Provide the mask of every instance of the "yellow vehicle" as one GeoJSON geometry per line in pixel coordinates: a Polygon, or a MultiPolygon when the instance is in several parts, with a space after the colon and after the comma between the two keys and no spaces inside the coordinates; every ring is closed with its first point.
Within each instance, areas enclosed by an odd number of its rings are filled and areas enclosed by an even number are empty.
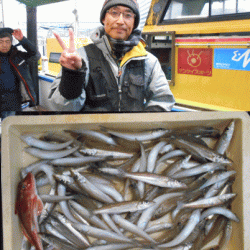
{"type": "Polygon", "coordinates": [[[249,97],[250,89],[250,2],[246,0],[167,0],[152,0],[147,20],[143,30],[144,36],[148,44],[148,49],[159,58],[170,82],[171,89],[177,101],[178,105],[186,106],[204,110],[239,110],[250,111],[250,105],[249,97]]]}

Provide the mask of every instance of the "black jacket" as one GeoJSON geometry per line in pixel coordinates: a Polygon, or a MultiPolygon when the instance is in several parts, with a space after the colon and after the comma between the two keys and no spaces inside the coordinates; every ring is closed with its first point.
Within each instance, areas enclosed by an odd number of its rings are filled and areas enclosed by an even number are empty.
{"type": "MultiPolygon", "coordinates": [[[[38,61],[39,60],[41,56],[34,45],[26,38],[25,37],[16,45],[11,47],[11,49],[9,53],[9,62],[11,65],[13,69],[14,74],[15,74],[19,84],[19,90],[21,95],[21,99],[17,101],[21,102],[20,103],[29,101],[33,107],[37,104],[37,98],[36,96],[34,84],[31,77],[30,72],[29,66],[28,62],[32,60],[38,61]],[[20,45],[27,51],[21,51],[16,48],[20,45]]],[[[1,98],[1,104],[2,102],[2,96],[1,98]]]]}

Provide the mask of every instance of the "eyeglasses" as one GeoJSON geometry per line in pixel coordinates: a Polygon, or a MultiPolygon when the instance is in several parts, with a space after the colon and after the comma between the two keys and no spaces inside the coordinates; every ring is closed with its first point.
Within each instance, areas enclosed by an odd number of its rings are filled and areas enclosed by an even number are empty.
{"type": "Polygon", "coordinates": [[[122,13],[124,19],[128,21],[131,21],[135,16],[135,14],[131,12],[122,12],[115,10],[110,10],[106,11],[115,19],[118,19],[122,13]]]}
{"type": "Polygon", "coordinates": [[[0,40],[0,45],[4,44],[4,43],[8,45],[12,43],[10,42],[12,41],[8,40],[3,41],[5,40],[0,40]]]}

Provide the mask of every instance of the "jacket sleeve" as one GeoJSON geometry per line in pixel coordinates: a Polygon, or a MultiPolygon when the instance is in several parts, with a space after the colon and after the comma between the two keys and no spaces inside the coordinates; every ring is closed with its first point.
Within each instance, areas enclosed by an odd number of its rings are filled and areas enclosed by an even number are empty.
{"type": "Polygon", "coordinates": [[[21,53],[23,58],[27,60],[33,61],[37,61],[41,58],[41,54],[40,53],[36,47],[36,46],[31,43],[26,37],[22,37],[24,38],[18,42],[20,43],[16,46],[20,45],[28,52],[18,52],[21,53]]]}
{"type": "Polygon", "coordinates": [[[63,111],[76,112],[81,110],[85,104],[86,96],[85,88],[88,81],[89,73],[88,61],[86,55],[85,49],[80,49],[78,52],[83,59],[83,67],[79,70],[71,70],[63,67],[51,86],[50,91],[48,98],[49,104],[51,111],[63,111]]]}
{"type": "Polygon", "coordinates": [[[148,53],[148,54],[145,65],[146,68],[145,73],[145,78],[147,82],[147,92],[146,90],[147,96],[146,111],[152,111],[150,110],[159,111],[171,111],[172,108],[175,103],[175,99],[169,87],[169,85],[165,75],[162,69],[159,61],[155,56],[150,53],[148,53]]]}

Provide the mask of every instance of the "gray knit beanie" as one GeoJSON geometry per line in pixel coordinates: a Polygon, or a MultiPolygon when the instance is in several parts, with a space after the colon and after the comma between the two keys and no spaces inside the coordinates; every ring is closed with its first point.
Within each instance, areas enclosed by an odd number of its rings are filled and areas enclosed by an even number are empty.
{"type": "Polygon", "coordinates": [[[105,0],[104,4],[101,11],[100,17],[100,21],[103,25],[103,22],[102,21],[105,16],[107,10],[114,6],[118,5],[122,5],[128,7],[134,12],[136,16],[135,18],[134,29],[135,29],[138,27],[140,19],[139,6],[136,0],[105,0]]]}

